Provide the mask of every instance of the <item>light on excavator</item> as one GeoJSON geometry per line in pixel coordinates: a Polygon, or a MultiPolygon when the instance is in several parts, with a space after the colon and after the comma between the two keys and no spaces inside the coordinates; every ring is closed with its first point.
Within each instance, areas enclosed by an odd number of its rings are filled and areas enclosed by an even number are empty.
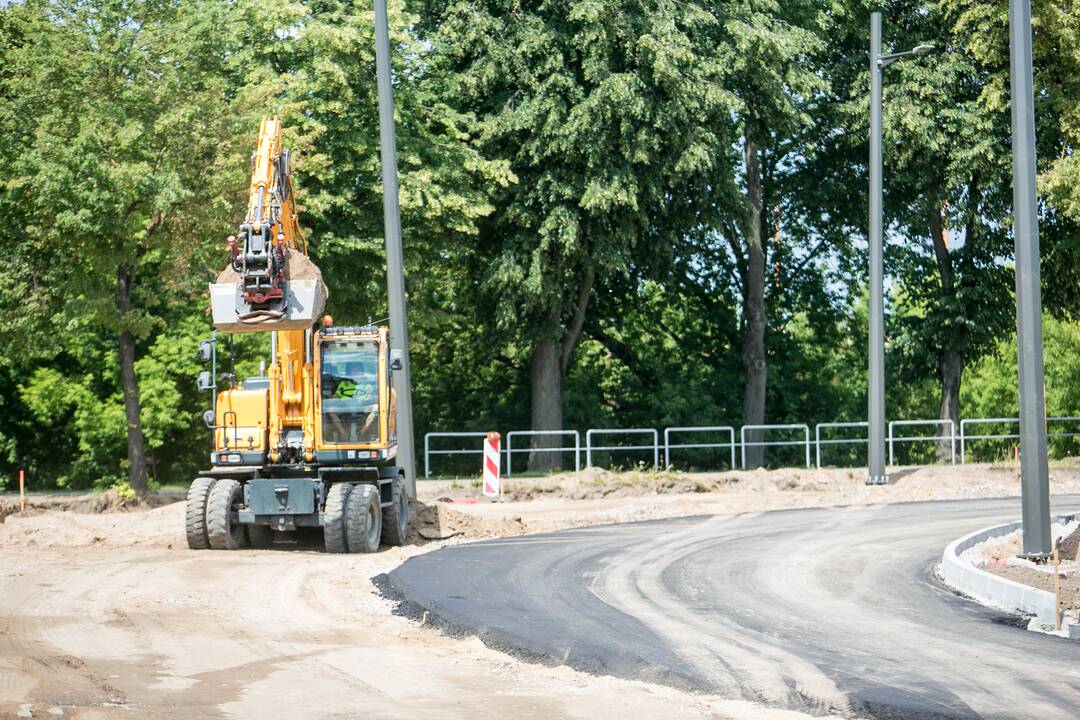
{"type": "Polygon", "coordinates": [[[322,319],[322,323],[323,327],[328,328],[333,327],[333,318],[329,315],[325,315],[322,319]]]}

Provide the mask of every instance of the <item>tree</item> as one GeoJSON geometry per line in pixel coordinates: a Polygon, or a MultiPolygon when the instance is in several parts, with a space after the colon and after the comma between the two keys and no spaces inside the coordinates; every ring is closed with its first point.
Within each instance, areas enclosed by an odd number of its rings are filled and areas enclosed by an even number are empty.
{"type": "MultiPolygon", "coordinates": [[[[793,0],[779,1],[751,1],[710,5],[719,22],[712,29],[711,50],[726,70],[724,85],[734,97],[730,112],[701,118],[721,141],[714,151],[719,155],[708,176],[690,178],[677,189],[692,198],[685,202],[698,221],[681,239],[676,265],[677,281],[735,295],[741,314],[742,424],[757,425],[765,423],[770,350],[766,338],[782,329],[790,296],[801,285],[800,272],[812,266],[825,244],[810,249],[806,241],[813,239],[795,219],[800,213],[792,179],[815,129],[824,135],[832,128],[814,121],[808,110],[824,88],[816,62],[822,44],[815,31],[820,20],[814,4],[793,0]],[[781,217],[792,220],[788,251],[782,254],[778,226],[781,217]],[[771,251],[769,237],[776,238],[771,251]],[[712,268],[720,271],[709,277],[712,268]]],[[[763,462],[764,446],[752,445],[747,448],[746,463],[754,468],[763,462]]],[[[760,441],[760,431],[750,431],[748,441],[760,441]]]]}
{"type": "MultiPolygon", "coordinates": [[[[1013,274],[1008,265],[1014,247],[1011,234],[1012,186],[1008,24],[1007,6],[962,0],[941,0],[924,13],[909,10],[890,23],[902,30],[895,40],[902,47],[929,40],[947,51],[919,61],[897,65],[886,87],[886,142],[893,149],[889,173],[891,220],[910,240],[894,247],[894,267],[900,276],[897,348],[902,355],[905,375],[910,378],[936,371],[939,381],[938,417],[959,426],[962,375],[966,366],[991,350],[1014,327],[1013,274]]],[[[1042,100],[1036,111],[1042,168],[1063,149],[1059,117],[1062,102],[1075,104],[1075,92],[1067,99],[1075,80],[1061,82],[1076,62],[1057,57],[1059,44],[1042,35],[1061,23],[1070,24],[1051,3],[1037,9],[1038,65],[1036,80],[1042,100]]],[[[1046,246],[1056,250],[1064,236],[1046,235],[1046,246]]],[[[948,440],[938,445],[938,458],[947,459],[951,450],[948,440]]]]}
{"type": "Polygon", "coordinates": [[[185,268],[202,254],[231,207],[243,164],[234,142],[238,126],[253,113],[229,106],[236,87],[230,38],[230,8],[197,0],[171,0],[150,3],[127,0],[91,0],[73,5],[45,0],[30,0],[4,9],[6,26],[17,27],[22,41],[4,48],[3,117],[19,119],[20,131],[5,140],[4,214],[19,215],[23,222],[15,242],[34,282],[47,286],[69,320],[82,322],[115,338],[126,433],[128,482],[140,495],[147,491],[147,459],[135,349],[160,323],[153,311],[160,304],[159,288],[188,284],[185,268]],[[146,272],[152,268],[167,277],[160,287],[146,272]]]}
{"type": "MultiPolygon", "coordinates": [[[[448,97],[477,118],[480,150],[485,156],[508,161],[518,181],[495,195],[496,212],[482,224],[473,268],[484,284],[500,327],[526,346],[531,390],[531,425],[534,430],[562,430],[564,381],[592,304],[611,284],[649,273],[670,258],[672,244],[695,218],[683,208],[683,178],[711,169],[719,138],[701,119],[725,116],[732,100],[720,83],[725,71],[709,44],[718,20],[700,3],[651,4],[638,1],[562,0],[558,2],[523,4],[509,0],[425,4],[423,27],[435,50],[431,72],[449,78],[448,97]]],[[[557,454],[538,452],[555,445],[555,437],[537,437],[529,469],[547,469],[558,466],[557,454]]]]}

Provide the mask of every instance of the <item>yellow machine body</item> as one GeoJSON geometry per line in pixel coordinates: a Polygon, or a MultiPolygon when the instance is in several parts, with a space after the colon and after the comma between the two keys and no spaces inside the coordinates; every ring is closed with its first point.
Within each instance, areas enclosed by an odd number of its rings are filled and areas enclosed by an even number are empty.
{"type": "Polygon", "coordinates": [[[238,236],[229,236],[230,263],[208,287],[215,337],[200,343],[200,356],[211,368],[198,374],[198,388],[214,392],[214,406],[202,416],[214,433],[210,467],[189,486],[185,516],[185,533],[190,549],[236,549],[243,546],[271,547],[277,535],[305,527],[321,527],[328,552],[375,552],[382,544],[401,545],[407,542],[411,512],[407,478],[396,462],[397,442],[393,377],[402,364],[392,350],[387,326],[336,327],[329,317],[320,318],[327,293],[319,269],[309,260],[298,223],[287,150],[282,149],[280,121],[268,118],[262,120],[252,168],[248,208],[238,236]],[[217,377],[219,333],[270,333],[270,361],[258,376],[239,379],[232,373],[217,377]]]}
{"type": "Polygon", "coordinates": [[[286,331],[275,334],[275,361],[269,366],[265,377],[251,378],[217,394],[215,418],[214,460],[217,465],[239,464],[246,465],[314,463],[390,460],[396,452],[396,413],[387,327],[368,326],[356,328],[323,328],[314,332],[286,331]]]}
{"type": "Polygon", "coordinates": [[[397,446],[387,328],[373,326],[338,328],[329,325],[316,328],[311,303],[301,304],[304,291],[293,288],[305,283],[322,285],[321,275],[307,257],[307,248],[298,224],[287,151],[281,147],[281,123],[275,118],[262,119],[257,146],[253,154],[248,206],[241,228],[243,247],[231,237],[232,262],[210,288],[215,327],[224,332],[272,332],[272,356],[265,377],[250,378],[218,393],[215,406],[214,465],[310,464],[391,459],[397,446]]]}

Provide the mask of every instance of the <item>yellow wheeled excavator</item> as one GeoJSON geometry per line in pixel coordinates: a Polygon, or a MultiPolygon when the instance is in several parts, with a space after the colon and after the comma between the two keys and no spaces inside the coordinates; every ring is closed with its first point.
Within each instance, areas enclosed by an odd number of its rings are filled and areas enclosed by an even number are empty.
{"type": "Polygon", "coordinates": [[[185,535],[192,549],[232,549],[270,546],[276,532],[294,531],[301,527],[321,527],[328,552],[374,552],[382,544],[404,544],[411,517],[405,474],[395,463],[397,447],[394,376],[402,361],[391,352],[387,326],[335,326],[329,316],[321,317],[328,294],[319,271],[308,258],[306,243],[298,225],[288,151],[281,147],[281,124],[277,118],[263,118],[253,162],[248,209],[238,237],[228,237],[229,265],[209,287],[215,336],[200,343],[200,355],[212,368],[200,374],[198,386],[213,393],[213,406],[203,417],[214,436],[209,469],[191,483],[187,498],[185,535]],[[270,333],[270,363],[264,374],[239,381],[231,375],[217,376],[218,333],[270,333]]]}

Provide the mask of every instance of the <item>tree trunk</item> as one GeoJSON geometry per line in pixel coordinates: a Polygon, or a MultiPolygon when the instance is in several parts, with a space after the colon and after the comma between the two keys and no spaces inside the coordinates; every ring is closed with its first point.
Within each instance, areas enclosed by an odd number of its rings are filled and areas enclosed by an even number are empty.
{"type": "MultiPolygon", "coordinates": [[[[148,493],[146,452],[141,425],[138,382],[134,367],[135,361],[134,337],[129,330],[125,329],[119,333],[119,357],[121,372],[122,391],[124,399],[127,430],[127,456],[129,467],[129,483],[138,496],[144,496],[148,493]]],[[[131,293],[134,273],[129,269],[121,266],[117,271],[117,309],[122,319],[131,309],[131,293]]]]}
{"type": "MultiPolygon", "coordinates": [[[[949,334],[943,340],[943,346],[939,354],[940,386],[939,419],[943,421],[952,420],[952,429],[944,421],[939,427],[938,435],[943,436],[936,444],[936,455],[939,462],[951,462],[953,450],[953,439],[944,437],[959,431],[960,414],[959,403],[960,386],[965,363],[964,345],[965,339],[964,335],[949,334]]],[[[948,246],[943,208],[935,206],[930,215],[930,230],[943,297],[951,297],[955,294],[953,264],[948,246]]],[[[935,195],[941,181],[932,183],[932,191],[935,195]]]]}
{"type": "MultiPolygon", "coordinates": [[[[548,322],[548,332],[554,335],[542,336],[535,344],[530,362],[531,388],[531,430],[536,431],[563,431],[563,383],[575,347],[584,325],[595,276],[595,266],[590,260],[585,267],[571,321],[560,338],[557,331],[562,325],[562,309],[554,310],[548,322]]],[[[549,472],[561,469],[563,453],[555,450],[564,445],[564,437],[553,435],[532,435],[528,465],[529,472],[549,472]]]]}
{"type": "MultiPolygon", "coordinates": [[[[534,347],[531,359],[531,427],[533,431],[563,430],[562,375],[558,343],[553,339],[542,339],[534,347]]],[[[546,452],[542,450],[558,447],[561,439],[558,435],[539,435],[532,438],[528,467],[529,472],[546,472],[561,469],[560,452],[546,452]]]]}
{"type": "MultiPolygon", "coordinates": [[[[939,408],[939,419],[944,420],[953,420],[952,430],[958,433],[960,420],[959,399],[962,375],[964,368],[964,355],[957,349],[946,349],[942,354],[940,363],[941,381],[941,390],[939,408]]],[[[951,461],[953,449],[953,440],[944,438],[937,443],[937,461],[947,463],[951,461]]],[[[945,436],[950,435],[950,428],[943,422],[939,434],[945,436]]]]}
{"type": "MultiPolygon", "coordinates": [[[[751,124],[748,119],[744,132],[744,158],[748,198],[750,205],[747,269],[744,300],[745,335],[742,354],[745,373],[743,425],[763,424],[765,417],[767,370],[764,339],[766,326],[764,301],[765,259],[762,243],[762,206],[760,173],[757,148],[751,124]]],[[[751,468],[761,467],[764,459],[764,446],[750,446],[745,449],[746,467],[751,468]]],[[[762,435],[760,431],[747,431],[747,442],[760,442],[762,435]]]]}

